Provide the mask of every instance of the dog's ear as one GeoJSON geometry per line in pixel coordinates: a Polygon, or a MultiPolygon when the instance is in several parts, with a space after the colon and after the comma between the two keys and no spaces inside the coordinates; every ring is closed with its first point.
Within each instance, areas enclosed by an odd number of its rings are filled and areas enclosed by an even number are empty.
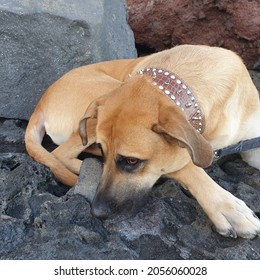
{"type": "Polygon", "coordinates": [[[88,146],[92,145],[96,140],[96,129],[97,123],[98,107],[104,103],[107,97],[103,96],[96,100],[91,103],[87,109],[82,119],[80,120],[79,125],[79,134],[82,140],[83,145],[86,146],[88,143],[88,146]]]}
{"type": "Polygon", "coordinates": [[[161,134],[166,140],[170,141],[173,139],[177,140],[181,147],[187,148],[191,156],[193,163],[198,166],[203,168],[207,167],[212,163],[213,157],[213,153],[211,145],[207,142],[203,136],[191,125],[184,114],[178,107],[172,106],[167,105],[160,108],[159,111],[159,120],[157,124],[153,125],[152,130],[157,133],[161,134]]]}

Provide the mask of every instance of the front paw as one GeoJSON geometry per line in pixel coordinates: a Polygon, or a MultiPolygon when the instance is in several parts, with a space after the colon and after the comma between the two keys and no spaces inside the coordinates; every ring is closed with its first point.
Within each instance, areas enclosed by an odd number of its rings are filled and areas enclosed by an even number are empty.
{"type": "Polygon", "coordinates": [[[228,192],[225,192],[220,198],[218,203],[214,205],[215,207],[214,214],[211,210],[211,215],[209,215],[211,219],[215,225],[217,231],[222,235],[228,237],[237,238],[238,236],[244,238],[251,239],[255,237],[260,234],[260,220],[250,208],[241,200],[237,198],[228,192]]]}

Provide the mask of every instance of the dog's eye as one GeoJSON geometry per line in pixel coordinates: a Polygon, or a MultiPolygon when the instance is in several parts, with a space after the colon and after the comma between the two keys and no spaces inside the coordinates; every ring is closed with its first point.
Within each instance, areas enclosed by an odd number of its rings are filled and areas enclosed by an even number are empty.
{"type": "Polygon", "coordinates": [[[127,164],[131,165],[135,165],[140,161],[136,158],[126,158],[126,160],[127,164]]]}
{"type": "Polygon", "coordinates": [[[144,161],[137,158],[131,157],[125,157],[120,155],[120,157],[119,155],[116,161],[116,164],[119,170],[127,172],[134,172],[138,170],[142,165],[142,164],[144,161]]]}

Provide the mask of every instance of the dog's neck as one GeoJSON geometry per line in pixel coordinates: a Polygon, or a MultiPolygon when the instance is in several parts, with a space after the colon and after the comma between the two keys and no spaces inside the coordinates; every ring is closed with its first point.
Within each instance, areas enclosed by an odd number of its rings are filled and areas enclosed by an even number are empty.
{"type": "Polygon", "coordinates": [[[204,129],[204,125],[203,116],[198,102],[192,90],[179,76],[172,72],[162,68],[146,68],[139,71],[138,70],[138,74],[151,76],[154,85],[158,88],[167,96],[174,101],[177,106],[183,111],[191,125],[200,133],[202,133],[204,129]]]}

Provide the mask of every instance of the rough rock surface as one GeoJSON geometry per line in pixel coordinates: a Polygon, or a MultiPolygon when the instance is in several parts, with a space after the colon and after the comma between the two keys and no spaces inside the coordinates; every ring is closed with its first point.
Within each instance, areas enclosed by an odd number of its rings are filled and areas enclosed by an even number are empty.
{"type": "Polygon", "coordinates": [[[7,1],[0,0],[0,53],[1,63],[0,74],[1,78],[0,89],[0,117],[9,118],[28,119],[41,96],[48,86],[70,69],[83,65],[100,61],[122,58],[136,57],[133,34],[127,22],[126,4],[124,0],[114,0],[110,1],[100,0],[89,0],[87,4],[85,0],[51,1],[34,1],[30,0],[26,1],[13,0],[7,1]]]}
{"type": "MultiPolygon", "coordinates": [[[[0,154],[0,195],[1,199],[0,236],[0,259],[260,259],[260,239],[249,240],[224,238],[215,232],[211,223],[193,198],[186,194],[176,182],[170,180],[155,186],[152,194],[144,208],[134,217],[124,217],[120,216],[115,220],[107,221],[103,223],[90,215],[90,203],[84,196],[79,194],[79,189],[84,195],[84,187],[89,186],[89,181],[83,181],[83,177],[93,176],[90,182],[97,184],[101,167],[97,168],[95,173],[91,172],[87,168],[93,159],[84,160],[83,174],[76,187],[70,190],[55,181],[50,171],[45,167],[35,162],[27,154],[9,152],[0,154]]],[[[223,163],[221,167],[217,164],[213,165],[207,172],[221,185],[243,200],[259,215],[260,211],[259,201],[260,197],[259,185],[260,172],[246,165],[241,159],[237,159],[223,163]]]]}
{"type": "MultiPolygon", "coordinates": [[[[96,158],[88,158],[84,160],[78,182],[74,188],[70,189],[55,181],[49,169],[34,161],[24,153],[24,146],[23,139],[26,122],[22,121],[1,119],[0,124],[0,138],[1,142],[0,165],[0,259],[256,259],[260,260],[260,238],[250,240],[225,238],[216,233],[211,223],[195,200],[181,188],[179,184],[172,180],[160,182],[155,186],[147,203],[135,217],[118,216],[115,220],[109,220],[102,222],[91,215],[90,210],[90,204],[102,170],[102,165],[96,158]]],[[[244,163],[237,155],[218,162],[207,169],[208,174],[220,185],[247,203],[247,204],[260,217],[260,172],[244,163]]],[[[259,85],[259,74],[254,72],[254,79],[259,85]]]]}
{"type": "Polygon", "coordinates": [[[187,0],[172,0],[168,1],[160,0],[127,0],[129,9],[129,22],[135,34],[136,42],[144,47],[148,47],[156,51],[168,48],[180,44],[204,44],[208,45],[221,46],[235,51],[242,56],[248,67],[251,68],[259,62],[260,26],[260,19],[259,15],[260,1],[242,0],[223,0],[215,1],[201,0],[197,1],[187,0]]]}

